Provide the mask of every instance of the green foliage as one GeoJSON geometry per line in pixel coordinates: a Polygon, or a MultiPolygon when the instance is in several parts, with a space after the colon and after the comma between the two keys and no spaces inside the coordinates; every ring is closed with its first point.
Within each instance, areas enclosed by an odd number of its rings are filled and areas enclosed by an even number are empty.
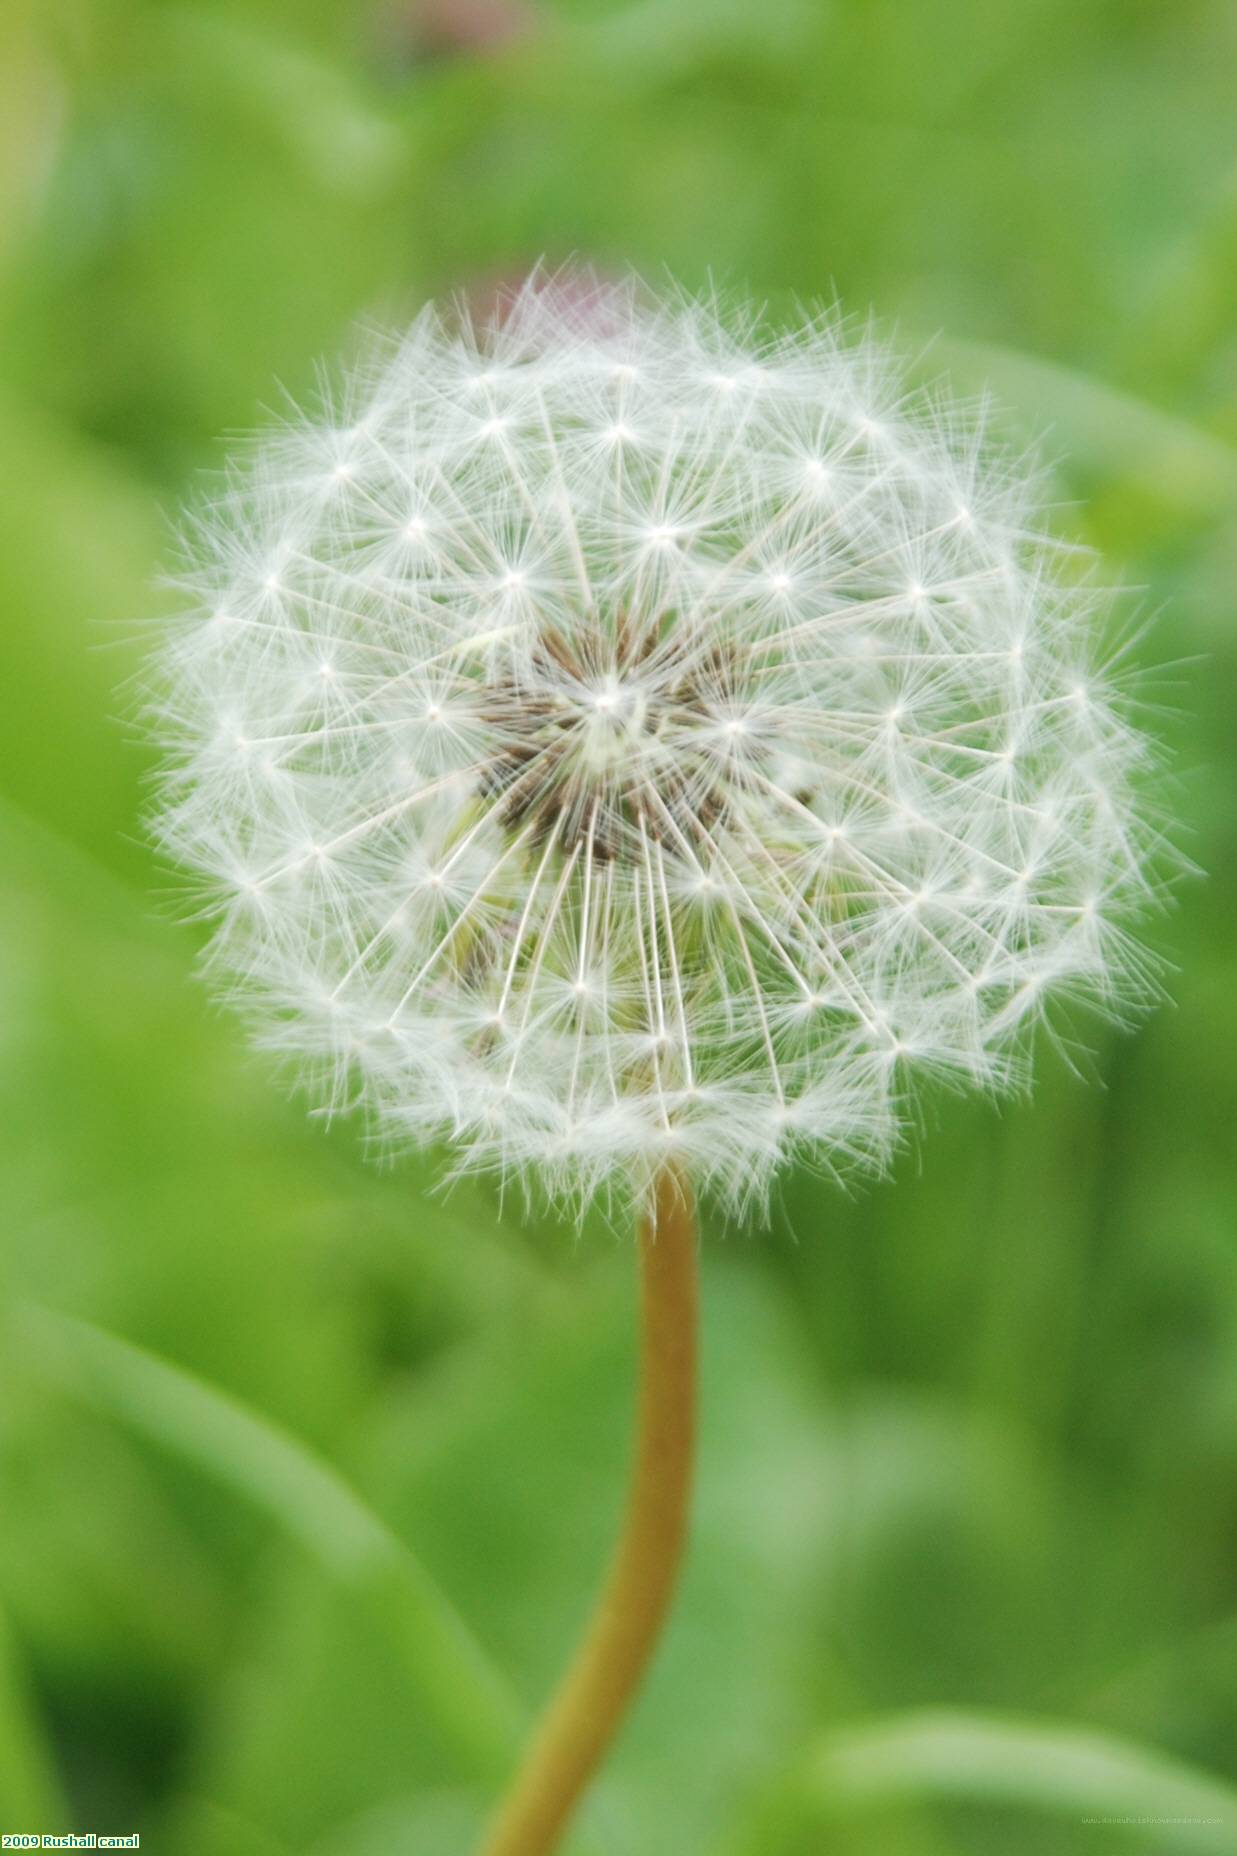
{"type": "Polygon", "coordinates": [[[165,511],[280,390],[302,394],[358,316],[397,319],[443,288],[483,289],[542,254],[748,284],[775,309],[835,290],[969,390],[991,386],[1013,432],[1044,432],[1071,530],[1104,549],[1158,620],[1137,651],[1180,771],[1164,792],[1207,876],[1156,929],[1175,1004],[1070,1066],[1045,1046],[1034,1104],[930,1103],[921,1154],[852,1198],[805,1174],[786,1181],[770,1234],[707,1242],[705,1427],[695,1548],[664,1655],[576,1840],[578,1851],[1054,1856],[1229,1848],[1237,1777],[1237,1623],[1231,1579],[1237,1445],[1235,799],[1233,573],[1237,558],[1237,206],[1230,127],[1237,16],[1223,0],[1173,6],[670,0],[545,0],[502,46],[418,52],[413,0],[167,5],[151,0],[15,0],[0,26],[0,659],[2,665],[0,993],[0,1829],[131,1828],[179,1856],[345,1856],[466,1849],[524,1716],[548,1686],[589,1601],[621,1495],[632,1370],[630,1247],[598,1229],[577,1242],[471,1186],[436,1194],[431,1161],[372,1168],[353,1129],[315,1127],[191,981],[193,939],[139,833],[147,750],[118,720],[160,595],[165,511]]]}

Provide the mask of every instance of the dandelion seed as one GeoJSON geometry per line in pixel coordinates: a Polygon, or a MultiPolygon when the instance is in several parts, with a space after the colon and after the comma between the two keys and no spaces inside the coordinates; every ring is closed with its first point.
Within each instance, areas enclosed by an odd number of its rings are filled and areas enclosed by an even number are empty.
{"type": "Polygon", "coordinates": [[[643,1190],[668,1159],[736,1206],[760,1197],[779,1162],[803,1152],[834,1166],[881,1163],[897,1135],[906,1082],[931,1070],[1001,1087],[1018,1073],[1011,1046],[1055,991],[1117,1002],[1146,971],[1133,943],[1107,925],[1147,884],[1159,834],[1135,794],[1146,750],[1092,645],[1095,603],[1036,529],[1033,489],[956,418],[872,382],[894,378],[888,358],[823,319],[788,335],[734,334],[712,303],[656,303],[621,285],[579,293],[535,279],[490,326],[461,328],[430,311],[349,383],[348,456],[339,460],[341,420],[304,421],[293,467],[286,442],[270,442],[211,509],[190,583],[197,603],[161,659],[161,725],[173,759],[157,826],[166,847],[199,873],[219,909],[210,962],[247,994],[274,1042],[305,1063],[325,1103],[359,1099],[393,1141],[452,1140],[467,1164],[533,1177],[581,1202],[600,1189],[643,1190]],[[333,494],[306,498],[306,457],[333,494]]]}

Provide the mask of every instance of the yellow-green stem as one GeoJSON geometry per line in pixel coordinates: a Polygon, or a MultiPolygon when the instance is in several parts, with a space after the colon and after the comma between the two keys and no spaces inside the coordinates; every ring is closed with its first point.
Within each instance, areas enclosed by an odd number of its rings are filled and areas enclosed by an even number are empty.
{"type": "Polygon", "coordinates": [[[620,1725],[657,1642],[671,1596],[685,1540],[694,1446],[697,1327],[697,1230],[691,1190],[682,1175],[668,1169],[661,1174],[640,1225],[642,1359],[635,1464],[623,1528],[604,1589],[582,1641],[530,1743],[480,1851],[480,1856],[544,1856],[556,1847],[574,1809],[620,1725]]]}

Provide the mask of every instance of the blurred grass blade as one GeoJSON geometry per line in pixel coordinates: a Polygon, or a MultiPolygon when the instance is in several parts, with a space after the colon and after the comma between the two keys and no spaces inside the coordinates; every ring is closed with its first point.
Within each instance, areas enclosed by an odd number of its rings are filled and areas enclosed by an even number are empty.
{"type": "Polygon", "coordinates": [[[270,1514],[336,1578],[348,1584],[379,1619],[397,1649],[420,1700],[481,1776],[494,1777],[505,1771],[520,1732],[520,1710],[512,1693],[427,1570],[333,1469],[281,1429],[191,1373],[89,1323],[28,1304],[19,1313],[39,1368],[64,1390],[212,1474],[270,1514]]]}
{"type": "Polygon", "coordinates": [[[925,346],[931,363],[943,363],[957,385],[981,391],[991,388],[1002,402],[1024,410],[1067,436],[1072,456],[1086,458],[1107,472],[1145,471],[1180,499],[1199,499],[1222,520],[1231,521],[1237,485],[1237,447],[1229,438],[1079,368],[1007,345],[944,337],[925,346]]]}
{"type": "Polygon", "coordinates": [[[378,109],[378,94],[358,81],[345,61],[321,57],[287,33],[270,34],[258,23],[189,6],[160,9],[150,25],[164,40],[168,55],[186,61],[216,104],[221,100],[276,135],[309,177],[330,191],[363,198],[386,187],[400,167],[402,144],[399,127],[378,109]]]}
{"type": "Polygon", "coordinates": [[[876,1720],[832,1734],[814,1756],[805,1775],[806,1789],[821,1810],[831,1813],[900,1803],[910,1798],[1005,1804],[1083,1822],[1124,1826],[1143,1835],[1154,1828],[1157,1850],[1191,1852],[1201,1856],[1229,1856],[1237,1846],[1237,1790],[1221,1779],[1193,1769],[1154,1748],[1065,1723],[992,1717],[945,1711],[927,1711],[876,1720]]]}
{"type": "Polygon", "coordinates": [[[0,1815],[4,1829],[22,1832],[67,1830],[71,1824],[53,1769],[53,1763],[31,1703],[16,1647],[3,1612],[0,1608],[0,1815]]]}

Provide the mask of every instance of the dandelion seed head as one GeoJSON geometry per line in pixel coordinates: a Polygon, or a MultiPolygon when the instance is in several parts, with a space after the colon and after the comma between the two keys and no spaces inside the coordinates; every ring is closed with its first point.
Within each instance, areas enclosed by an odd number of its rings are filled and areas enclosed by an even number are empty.
{"type": "Polygon", "coordinates": [[[535,1178],[573,1199],[643,1184],[670,1155],[733,1205],[759,1200],[779,1163],[803,1153],[836,1170],[883,1163],[905,1117],[907,1085],[928,1074],[1006,1088],[1049,994],[1089,997],[1112,1009],[1146,983],[1147,963],[1116,920],[1155,890],[1161,836],[1138,792],[1148,749],[1099,653],[1095,598],[1036,524],[1035,487],[958,414],[907,392],[891,357],[827,317],[778,335],[702,301],[653,302],[635,285],[579,292],[536,277],[486,326],[428,311],[352,375],[340,408],[259,442],[192,530],[191,610],[163,647],[157,674],[159,725],[170,755],[156,826],[166,848],[198,875],[215,911],[209,965],[248,1002],[264,1038],[305,1069],[324,1106],[361,1105],[392,1142],[450,1141],[467,1164],[535,1178]]]}

